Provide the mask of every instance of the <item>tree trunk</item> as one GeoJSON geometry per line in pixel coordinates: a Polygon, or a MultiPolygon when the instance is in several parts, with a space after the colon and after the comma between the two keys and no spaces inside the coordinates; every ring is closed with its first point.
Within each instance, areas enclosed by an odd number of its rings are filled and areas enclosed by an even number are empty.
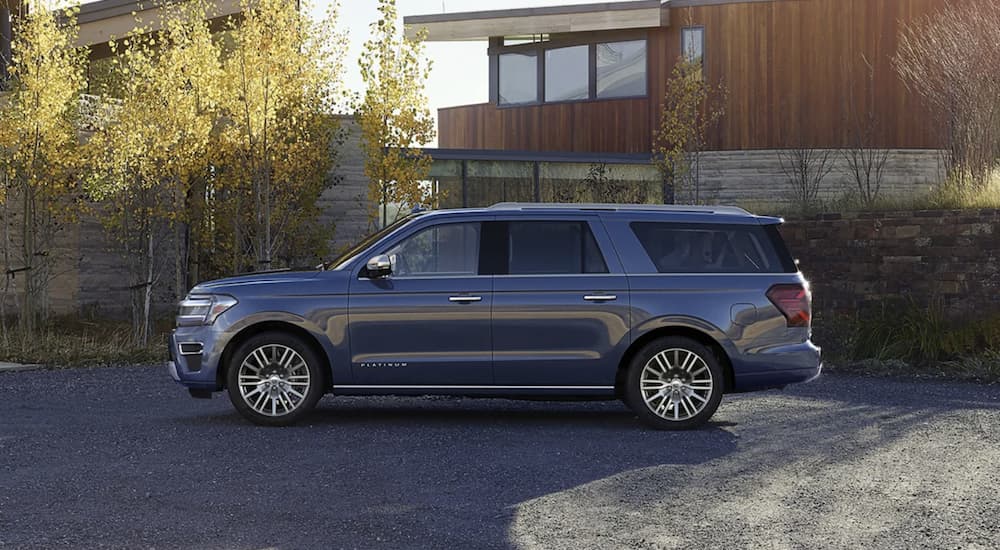
{"type": "Polygon", "coordinates": [[[153,284],[154,268],[154,243],[152,226],[147,233],[146,262],[146,279],[144,283],[143,316],[139,343],[144,347],[148,344],[150,332],[151,318],[151,301],[153,284]]]}

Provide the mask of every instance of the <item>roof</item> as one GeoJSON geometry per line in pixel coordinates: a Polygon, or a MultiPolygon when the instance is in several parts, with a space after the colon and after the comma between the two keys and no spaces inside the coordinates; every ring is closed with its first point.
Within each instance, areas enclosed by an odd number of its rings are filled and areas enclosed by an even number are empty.
{"type": "MultiPolygon", "coordinates": [[[[135,0],[100,0],[81,5],[77,17],[78,33],[77,46],[104,46],[110,39],[123,37],[136,28],[143,26],[155,31],[160,29],[162,18],[163,6],[175,1],[158,2],[135,0]]],[[[241,13],[242,9],[240,0],[210,0],[208,14],[212,20],[241,13]]]]}
{"type": "Polygon", "coordinates": [[[660,0],[634,0],[615,2],[513,9],[408,16],[403,19],[407,34],[411,38],[426,29],[428,41],[484,40],[498,36],[514,36],[657,27],[669,25],[669,10],[663,7],[660,0]]]}
{"type": "Polygon", "coordinates": [[[656,204],[622,204],[600,203],[525,203],[507,202],[492,205],[487,209],[494,211],[528,211],[550,210],[559,211],[595,211],[650,212],[677,213],[710,214],[721,214],[735,216],[753,217],[753,215],[741,208],[729,206],[662,205],[656,204]]]}

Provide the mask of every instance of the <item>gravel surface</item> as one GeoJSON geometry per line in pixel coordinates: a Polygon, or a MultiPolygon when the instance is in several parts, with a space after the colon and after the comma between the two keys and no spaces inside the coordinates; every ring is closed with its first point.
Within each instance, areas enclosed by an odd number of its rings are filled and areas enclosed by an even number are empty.
{"type": "Polygon", "coordinates": [[[727,397],[711,425],[699,431],[676,433],[648,431],[618,402],[551,403],[441,398],[326,398],[304,424],[291,429],[262,429],[242,422],[222,395],[210,401],[193,400],[158,367],[0,373],[0,548],[210,548],[214,549],[309,548],[848,548],[998,548],[1000,538],[1000,387],[829,375],[786,391],[727,397]]]}

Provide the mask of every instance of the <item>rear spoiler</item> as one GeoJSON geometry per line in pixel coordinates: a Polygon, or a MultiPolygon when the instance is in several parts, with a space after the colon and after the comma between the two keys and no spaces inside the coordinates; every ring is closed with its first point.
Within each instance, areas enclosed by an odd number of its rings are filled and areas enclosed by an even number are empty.
{"type": "Polygon", "coordinates": [[[780,225],[785,223],[784,218],[767,216],[756,216],[758,221],[759,225],[765,226],[770,225],[780,225]]]}

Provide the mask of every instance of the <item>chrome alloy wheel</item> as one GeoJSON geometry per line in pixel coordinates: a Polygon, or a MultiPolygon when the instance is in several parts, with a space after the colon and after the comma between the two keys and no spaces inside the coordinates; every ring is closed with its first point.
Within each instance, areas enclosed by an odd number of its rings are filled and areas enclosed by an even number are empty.
{"type": "Polygon", "coordinates": [[[710,369],[702,357],[688,349],[675,348],[661,351],[653,356],[645,365],[640,375],[641,393],[646,406],[656,415],[670,421],[682,421],[694,417],[708,404],[713,388],[714,380],[710,369]]]}
{"type": "Polygon", "coordinates": [[[239,367],[238,380],[240,394],[244,402],[256,412],[267,416],[276,417],[287,415],[293,411],[302,403],[309,391],[311,381],[308,366],[299,353],[287,346],[279,344],[265,344],[255,349],[247,356],[239,367]]]}

